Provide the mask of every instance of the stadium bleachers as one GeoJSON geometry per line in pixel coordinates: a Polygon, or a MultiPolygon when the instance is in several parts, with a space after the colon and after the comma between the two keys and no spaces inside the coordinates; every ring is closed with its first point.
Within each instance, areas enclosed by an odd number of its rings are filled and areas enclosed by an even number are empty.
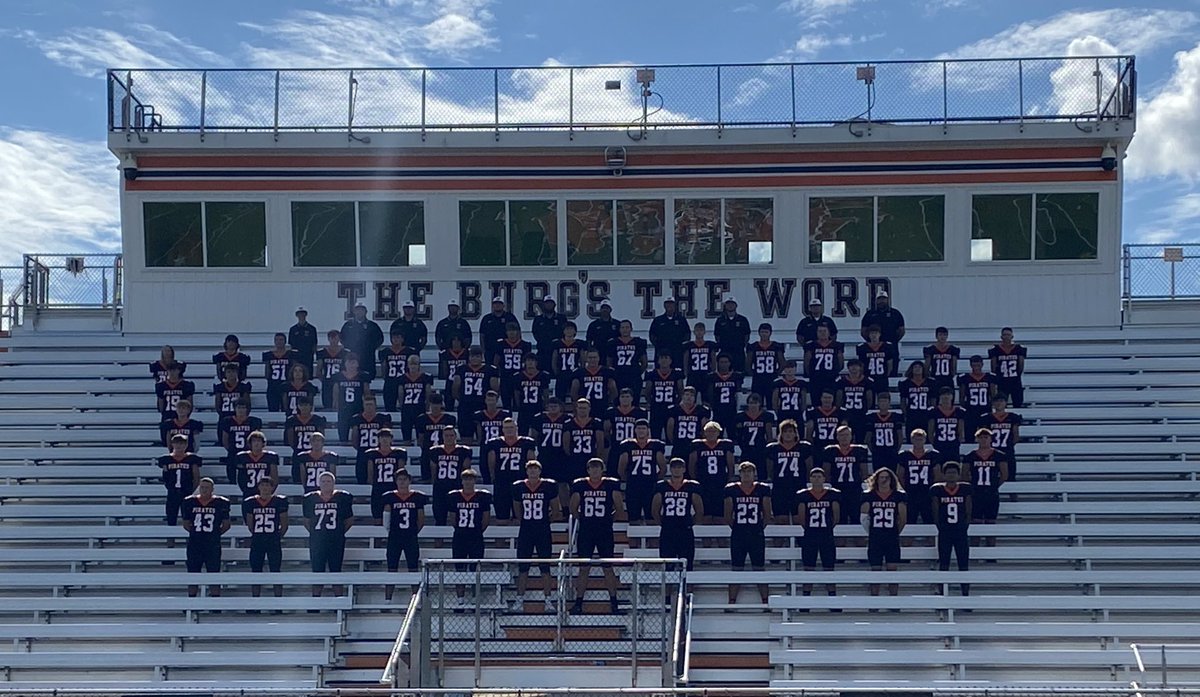
{"type": "MultiPolygon", "coordinates": [[[[937,573],[930,526],[910,526],[900,572],[866,572],[860,528],[840,529],[842,566],[832,574],[799,572],[794,527],[768,526],[768,570],[760,575],[728,571],[725,527],[699,526],[697,570],[688,577],[696,597],[691,683],[826,687],[837,684],[871,685],[880,680],[912,685],[1005,680],[1015,667],[1028,683],[1110,684],[1130,680],[1134,657],[1127,644],[1179,641],[1196,635],[1194,592],[1200,583],[1200,369],[1194,358],[1200,327],[1044,330],[1017,338],[1030,347],[1023,442],[1017,446],[1021,480],[1005,485],[1000,522],[986,530],[998,546],[974,548],[972,571],[937,573]],[[748,588],[736,606],[728,605],[725,588],[729,581],[770,583],[772,598],[764,607],[748,588]],[[870,598],[866,584],[900,582],[899,597],[870,598]],[[839,583],[839,597],[825,597],[826,581],[839,583]],[[972,596],[958,596],[959,580],[972,583],[972,596]],[[815,583],[811,599],[798,593],[805,582],[815,583]]],[[[161,524],[163,490],[150,459],[160,454],[152,382],[145,368],[165,342],[175,346],[200,394],[212,386],[210,357],[222,337],[207,335],[48,334],[17,331],[0,355],[0,632],[3,688],[44,685],[45,681],[118,687],[151,684],[294,687],[373,682],[398,629],[415,575],[383,573],[383,530],[370,526],[365,487],[349,484],[361,519],[350,535],[345,597],[310,598],[304,528],[296,523],[288,532],[284,573],[266,578],[249,574],[239,525],[224,539],[223,597],[186,598],[182,532],[161,524]],[[247,585],[284,583],[286,597],[251,598],[247,585]],[[382,600],[385,582],[401,587],[391,604],[382,600]]],[[[281,451],[281,418],[267,413],[258,366],[251,366],[254,412],[265,420],[270,447],[281,451]]],[[[656,527],[628,526],[626,556],[656,557],[656,527]]],[[[489,532],[488,557],[515,558],[515,528],[495,526],[489,532]]],[[[217,457],[211,399],[197,397],[205,459],[217,457]]],[[[995,332],[978,328],[951,336],[965,355],[986,350],[995,332]]],[[[448,558],[448,530],[430,527],[422,534],[427,558],[448,558]]],[[[917,356],[928,332],[912,329],[902,351],[905,362],[917,356]]],[[[241,337],[251,356],[267,346],[269,334],[241,337]]],[[[1179,676],[1200,676],[1200,666],[1180,655],[1179,676]]],[[[295,496],[299,488],[285,483],[279,493],[295,496]]],[[[352,462],[339,472],[352,480],[352,462]]]]}

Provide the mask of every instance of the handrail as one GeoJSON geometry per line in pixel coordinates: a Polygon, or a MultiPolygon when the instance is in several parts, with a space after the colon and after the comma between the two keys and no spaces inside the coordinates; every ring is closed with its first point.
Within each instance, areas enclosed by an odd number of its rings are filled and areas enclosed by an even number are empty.
{"type": "MultiPolygon", "coordinates": [[[[1157,650],[1160,655],[1160,687],[1166,688],[1168,684],[1167,648],[1187,651],[1200,652],[1200,643],[1130,643],[1130,647],[1133,651],[1138,671],[1143,674],[1148,673],[1142,654],[1142,649],[1157,650]]],[[[1145,690],[1145,688],[1138,686],[1138,691],[1145,690]]]]}
{"type": "Polygon", "coordinates": [[[681,684],[686,686],[690,680],[690,671],[692,648],[692,615],[694,607],[694,600],[693,596],[690,592],[687,596],[686,609],[687,620],[686,624],[685,645],[683,654],[684,664],[679,680],[681,684]]]}
{"type": "Polygon", "coordinates": [[[383,673],[379,679],[380,683],[395,686],[396,671],[404,645],[408,643],[410,633],[414,625],[414,619],[420,610],[426,585],[422,582],[410,599],[405,618],[397,635],[383,673]]]}
{"type": "Polygon", "coordinates": [[[682,642],[684,627],[684,593],[678,592],[675,599],[675,618],[672,636],[672,648],[671,663],[673,676],[678,683],[682,673],[681,666],[680,646],[682,642]]]}

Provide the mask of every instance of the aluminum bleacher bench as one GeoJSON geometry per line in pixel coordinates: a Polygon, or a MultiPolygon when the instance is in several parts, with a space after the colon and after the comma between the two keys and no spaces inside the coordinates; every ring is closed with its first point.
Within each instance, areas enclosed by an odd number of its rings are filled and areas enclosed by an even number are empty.
{"type": "Polygon", "coordinates": [[[42,639],[68,639],[76,641],[105,641],[111,639],[229,638],[234,637],[253,639],[329,636],[341,636],[344,632],[341,624],[336,622],[285,622],[243,620],[237,622],[211,623],[174,622],[170,623],[124,623],[0,624],[0,640],[31,641],[42,639]]]}
{"type": "Polygon", "coordinates": [[[992,638],[1094,638],[1106,644],[1117,644],[1132,638],[1155,637],[1161,639],[1186,639],[1200,634],[1200,624],[1188,622],[1171,623],[1167,622],[1144,623],[1134,622],[1045,622],[1033,621],[1011,622],[860,622],[852,623],[821,621],[773,623],[769,629],[769,636],[783,639],[850,640],[869,638],[923,639],[992,638]]]}

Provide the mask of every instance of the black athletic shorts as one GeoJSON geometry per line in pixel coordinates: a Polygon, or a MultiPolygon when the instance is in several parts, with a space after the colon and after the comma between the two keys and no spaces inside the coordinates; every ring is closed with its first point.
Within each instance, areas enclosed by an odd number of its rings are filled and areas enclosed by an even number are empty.
{"type": "Polygon", "coordinates": [[[577,557],[582,558],[613,558],[615,554],[614,532],[611,523],[607,526],[580,526],[577,537],[577,557]]]}
{"type": "Polygon", "coordinates": [[[974,487],[972,491],[972,520],[993,521],[997,520],[1000,503],[999,489],[993,488],[974,487]]]}
{"type": "Polygon", "coordinates": [[[277,535],[253,535],[251,539],[249,555],[249,564],[252,572],[262,572],[264,567],[264,560],[269,572],[280,572],[282,562],[282,552],[281,537],[277,535]]]}
{"type": "MultiPolygon", "coordinates": [[[[552,534],[549,527],[533,526],[522,526],[519,530],[516,543],[518,559],[550,559],[552,554],[552,534]]],[[[518,564],[518,573],[527,573],[530,564],[518,564]]],[[[544,574],[549,572],[549,565],[538,565],[544,574]]]]}
{"type": "Polygon", "coordinates": [[[744,570],[747,557],[749,558],[751,567],[755,570],[765,568],[765,536],[762,528],[736,528],[731,531],[730,544],[730,557],[732,568],[736,570],[744,570]]]}
{"type": "Polygon", "coordinates": [[[807,530],[805,535],[801,539],[801,548],[802,566],[806,569],[815,569],[819,557],[822,569],[833,570],[836,563],[836,541],[832,533],[814,533],[807,530]]]}
{"type": "Polygon", "coordinates": [[[790,479],[782,479],[773,483],[771,494],[772,512],[775,516],[787,516],[789,519],[795,515],[798,507],[798,491],[803,485],[803,481],[790,479]]]}
{"type": "Polygon", "coordinates": [[[871,567],[881,567],[887,564],[896,564],[901,561],[900,540],[898,535],[876,535],[869,536],[867,554],[868,562],[871,567]]]}
{"type": "Polygon", "coordinates": [[[384,506],[383,497],[386,493],[395,489],[394,481],[385,483],[378,482],[373,484],[370,499],[372,518],[376,520],[381,520],[383,516],[384,506]]]}
{"type": "Polygon", "coordinates": [[[724,513],[725,486],[728,483],[719,479],[704,479],[701,483],[701,498],[705,516],[723,517],[724,513]]]}
{"type": "Polygon", "coordinates": [[[464,533],[456,529],[452,538],[452,557],[455,559],[483,559],[485,546],[482,533],[464,533]]]}
{"type": "Polygon", "coordinates": [[[190,494],[180,489],[168,488],[165,509],[165,518],[167,525],[174,527],[178,525],[178,517],[181,507],[182,501],[190,494]]]}
{"type": "Polygon", "coordinates": [[[341,572],[344,558],[346,540],[344,536],[310,536],[309,545],[310,552],[311,570],[316,573],[329,572],[336,573],[341,572]]]}
{"type": "Polygon", "coordinates": [[[694,532],[691,527],[673,528],[664,527],[660,529],[659,556],[665,559],[674,559],[678,558],[686,560],[686,569],[689,571],[693,570],[695,557],[695,541],[694,532]]]}
{"type": "Polygon", "coordinates": [[[420,564],[420,551],[419,540],[416,534],[401,534],[391,533],[388,538],[386,554],[387,571],[392,572],[398,571],[401,555],[405,558],[408,571],[415,572],[419,570],[420,564]]]}
{"type": "Polygon", "coordinates": [[[186,551],[186,568],[189,573],[198,573],[202,571],[210,573],[219,573],[221,563],[221,546],[219,537],[203,537],[189,536],[186,551]]]}

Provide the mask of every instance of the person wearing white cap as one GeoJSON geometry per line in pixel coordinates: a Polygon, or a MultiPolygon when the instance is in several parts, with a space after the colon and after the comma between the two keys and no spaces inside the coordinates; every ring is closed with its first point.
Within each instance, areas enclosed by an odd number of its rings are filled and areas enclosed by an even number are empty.
{"type": "Polygon", "coordinates": [[[489,365],[493,364],[497,346],[500,341],[506,337],[506,327],[511,323],[520,325],[517,319],[511,312],[507,310],[505,300],[499,296],[492,298],[492,311],[480,320],[479,330],[481,345],[484,351],[485,362],[489,365]]]}
{"type": "Polygon", "coordinates": [[[722,314],[717,317],[714,324],[714,337],[721,352],[730,356],[732,365],[736,371],[740,369],[745,365],[745,349],[749,342],[751,334],[750,324],[747,318],[737,312],[737,299],[730,295],[724,301],[722,314]]]}
{"type": "MultiPolygon", "coordinates": [[[[874,324],[879,326],[882,340],[895,345],[897,353],[900,349],[900,342],[905,334],[905,321],[901,312],[891,306],[889,294],[887,290],[880,289],[876,294],[874,307],[863,314],[861,325],[861,334],[864,340],[869,340],[869,330],[874,324]]],[[[892,376],[897,375],[894,370],[892,376]]]]}
{"type": "Polygon", "coordinates": [[[428,331],[424,322],[416,316],[415,303],[409,300],[402,303],[402,315],[391,323],[389,330],[389,335],[400,333],[404,338],[404,344],[419,353],[425,348],[428,338],[428,331]]]}
{"type": "Polygon", "coordinates": [[[297,321],[288,331],[288,344],[296,353],[296,362],[306,365],[311,375],[313,369],[313,364],[318,343],[318,332],[316,327],[307,321],[308,312],[305,307],[301,306],[296,309],[295,314],[297,321]]]}
{"type": "Polygon", "coordinates": [[[649,329],[649,339],[655,350],[656,360],[658,355],[666,354],[672,356],[672,365],[677,368],[683,365],[683,348],[690,335],[690,329],[687,319],[677,309],[676,299],[668,296],[664,301],[664,312],[653,319],[649,329]]]}
{"type": "Polygon", "coordinates": [[[447,302],[447,316],[441,319],[435,327],[435,341],[440,352],[450,350],[452,338],[457,336],[461,342],[461,348],[466,349],[471,346],[473,338],[473,332],[467,320],[461,316],[461,309],[458,301],[452,299],[447,302]]]}
{"type": "Polygon", "coordinates": [[[613,306],[608,298],[603,298],[599,305],[599,316],[588,325],[585,337],[587,344],[602,351],[618,336],[620,323],[617,319],[612,316],[613,306]]]}
{"type": "Polygon", "coordinates": [[[551,295],[547,294],[541,298],[540,313],[532,320],[532,331],[536,344],[536,352],[539,368],[548,372],[551,368],[550,360],[554,342],[562,337],[562,331],[567,321],[567,317],[556,310],[556,301],[551,295]]]}
{"type": "Polygon", "coordinates": [[[823,304],[820,298],[814,297],[808,302],[804,317],[800,321],[796,330],[797,345],[801,347],[817,339],[817,326],[824,326],[828,328],[830,338],[836,340],[838,331],[836,324],[832,318],[823,314],[823,304]]]}

